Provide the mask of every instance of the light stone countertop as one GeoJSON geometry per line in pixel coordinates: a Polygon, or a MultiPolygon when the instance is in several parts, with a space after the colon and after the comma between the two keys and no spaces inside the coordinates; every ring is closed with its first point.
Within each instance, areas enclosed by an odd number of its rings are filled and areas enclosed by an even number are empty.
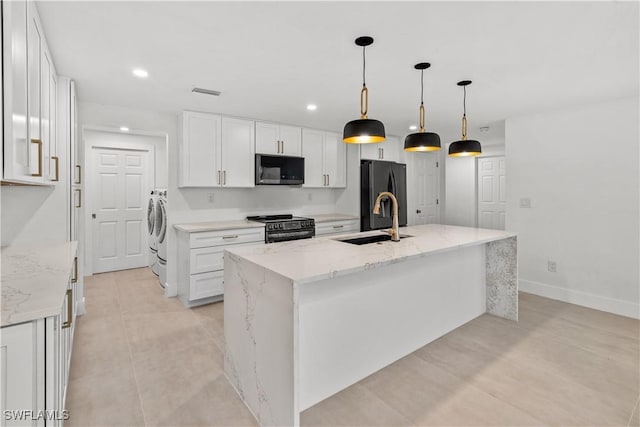
{"type": "Polygon", "coordinates": [[[1,327],[52,316],[59,314],[64,302],[67,286],[72,272],[74,260],[77,252],[77,242],[49,242],[25,245],[8,246],[0,248],[1,254],[1,327]]]}
{"type": "Polygon", "coordinates": [[[315,219],[316,224],[317,223],[329,222],[334,221],[355,220],[359,220],[360,218],[359,216],[337,213],[332,213],[330,214],[322,214],[312,215],[314,214],[302,215],[303,216],[315,219]]]}
{"type": "Polygon", "coordinates": [[[355,245],[335,240],[351,237],[362,237],[382,233],[379,230],[359,233],[274,243],[260,246],[230,248],[225,250],[232,255],[249,261],[290,279],[298,283],[306,283],[354,273],[432,254],[485,243],[517,236],[513,233],[497,230],[431,224],[399,228],[401,235],[409,235],[414,237],[405,238],[398,242],[389,241],[362,245],[355,245]]]}
{"type": "Polygon", "coordinates": [[[177,230],[188,233],[211,231],[217,231],[246,228],[264,228],[265,224],[259,222],[244,220],[215,221],[191,223],[175,224],[174,226],[177,230]]]}

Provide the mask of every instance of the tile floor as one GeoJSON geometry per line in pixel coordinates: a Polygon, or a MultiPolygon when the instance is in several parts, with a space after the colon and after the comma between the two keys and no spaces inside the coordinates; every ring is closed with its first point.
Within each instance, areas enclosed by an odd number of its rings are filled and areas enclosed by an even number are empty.
{"type": "MultiPolygon", "coordinates": [[[[515,323],[488,315],[482,316],[302,413],[302,424],[306,426],[500,426],[522,425],[639,426],[639,321],[522,293],[520,297],[520,321],[515,323]]],[[[71,426],[254,426],[256,422],[223,376],[223,303],[188,310],[176,299],[165,298],[156,278],[147,268],[88,276],[84,282],[87,314],[77,319],[67,400],[71,426]]]]}

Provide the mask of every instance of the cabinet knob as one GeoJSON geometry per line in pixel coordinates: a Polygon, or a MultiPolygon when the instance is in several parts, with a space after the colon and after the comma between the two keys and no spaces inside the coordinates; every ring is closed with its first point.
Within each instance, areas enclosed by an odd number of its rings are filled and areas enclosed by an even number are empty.
{"type": "Polygon", "coordinates": [[[417,214],[421,214],[423,212],[419,209],[417,210],[416,211],[417,214]]]}

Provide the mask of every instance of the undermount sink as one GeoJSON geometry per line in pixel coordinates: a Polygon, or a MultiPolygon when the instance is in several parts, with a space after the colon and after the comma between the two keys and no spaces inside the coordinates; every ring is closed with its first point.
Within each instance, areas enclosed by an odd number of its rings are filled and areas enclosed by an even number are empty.
{"type": "MultiPolygon", "coordinates": [[[[379,234],[381,235],[376,235],[361,237],[352,238],[344,239],[335,239],[338,241],[357,245],[361,245],[375,243],[380,243],[391,240],[391,236],[387,234],[379,234]]],[[[400,237],[401,239],[409,237],[414,237],[409,235],[402,235],[401,233],[400,237]]]]}

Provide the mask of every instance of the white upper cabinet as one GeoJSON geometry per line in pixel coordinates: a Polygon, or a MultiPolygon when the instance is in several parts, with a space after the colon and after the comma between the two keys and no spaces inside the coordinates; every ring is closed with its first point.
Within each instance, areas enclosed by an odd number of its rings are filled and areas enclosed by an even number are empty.
{"type": "Polygon", "coordinates": [[[276,124],[263,122],[255,122],[255,152],[262,154],[270,154],[294,156],[302,156],[301,128],[297,127],[276,124]]]}
{"type": "Polygon", "coordinates": [[[182,117],[183,136],[180,146],[180,187],[254,187],[255,130],[253,121],[230,118],[212,114],[184,111],[182,117]]]}
{"type": "Polygon", "coordinates": [[[398,162],[400,161],[400,138],[393,136],[387,136],[385,141],[381,143],[371,144],[360,144],[360,159],[378,160],[382,160],[398,162]]]}
{"type": "Polygon", "coordinates": [[[221,185],[222,178],[219,166],[221,131],[221,116],[209,114],[185,111],[182,117],[183,136],[180,146],[180,187],[210,187],[221,185]]]}
{"type": "Polygon", "coordinates": [[[254,174],[255,152],[255,127],[253,121],[222,117],[221,161],[220,168],[222,171],[222,185],[230,187],[253,187],[255,182],[254,174]]]}
{"type": "Polygon", "coordinates": [[[18,0],[9,2],[2,2],[3,58],[4,67],[3,84],[4,129],[3,144],[4,164],[1,178],[5,181],[10,182],[45,185],[55,185],[55,165],[51,166],[51,157],[50,146],[55,140],[55,127],[52,135],[51,124],[56,115],[55,93],[55,88],[50,85],[55,79],[55,70],[40,23],[35,3],[31,1],[18,0]]]}
{"type": "Polygon", "coordinates": [[[303,129],[303,138],[302,143],[303,153],[305,160],[305,180],[304,187],[311,188],[315,187],[322,188],[341,188],[346,187],[346,148],[339,134],[335,133],[308,129],[303,129]]]}

